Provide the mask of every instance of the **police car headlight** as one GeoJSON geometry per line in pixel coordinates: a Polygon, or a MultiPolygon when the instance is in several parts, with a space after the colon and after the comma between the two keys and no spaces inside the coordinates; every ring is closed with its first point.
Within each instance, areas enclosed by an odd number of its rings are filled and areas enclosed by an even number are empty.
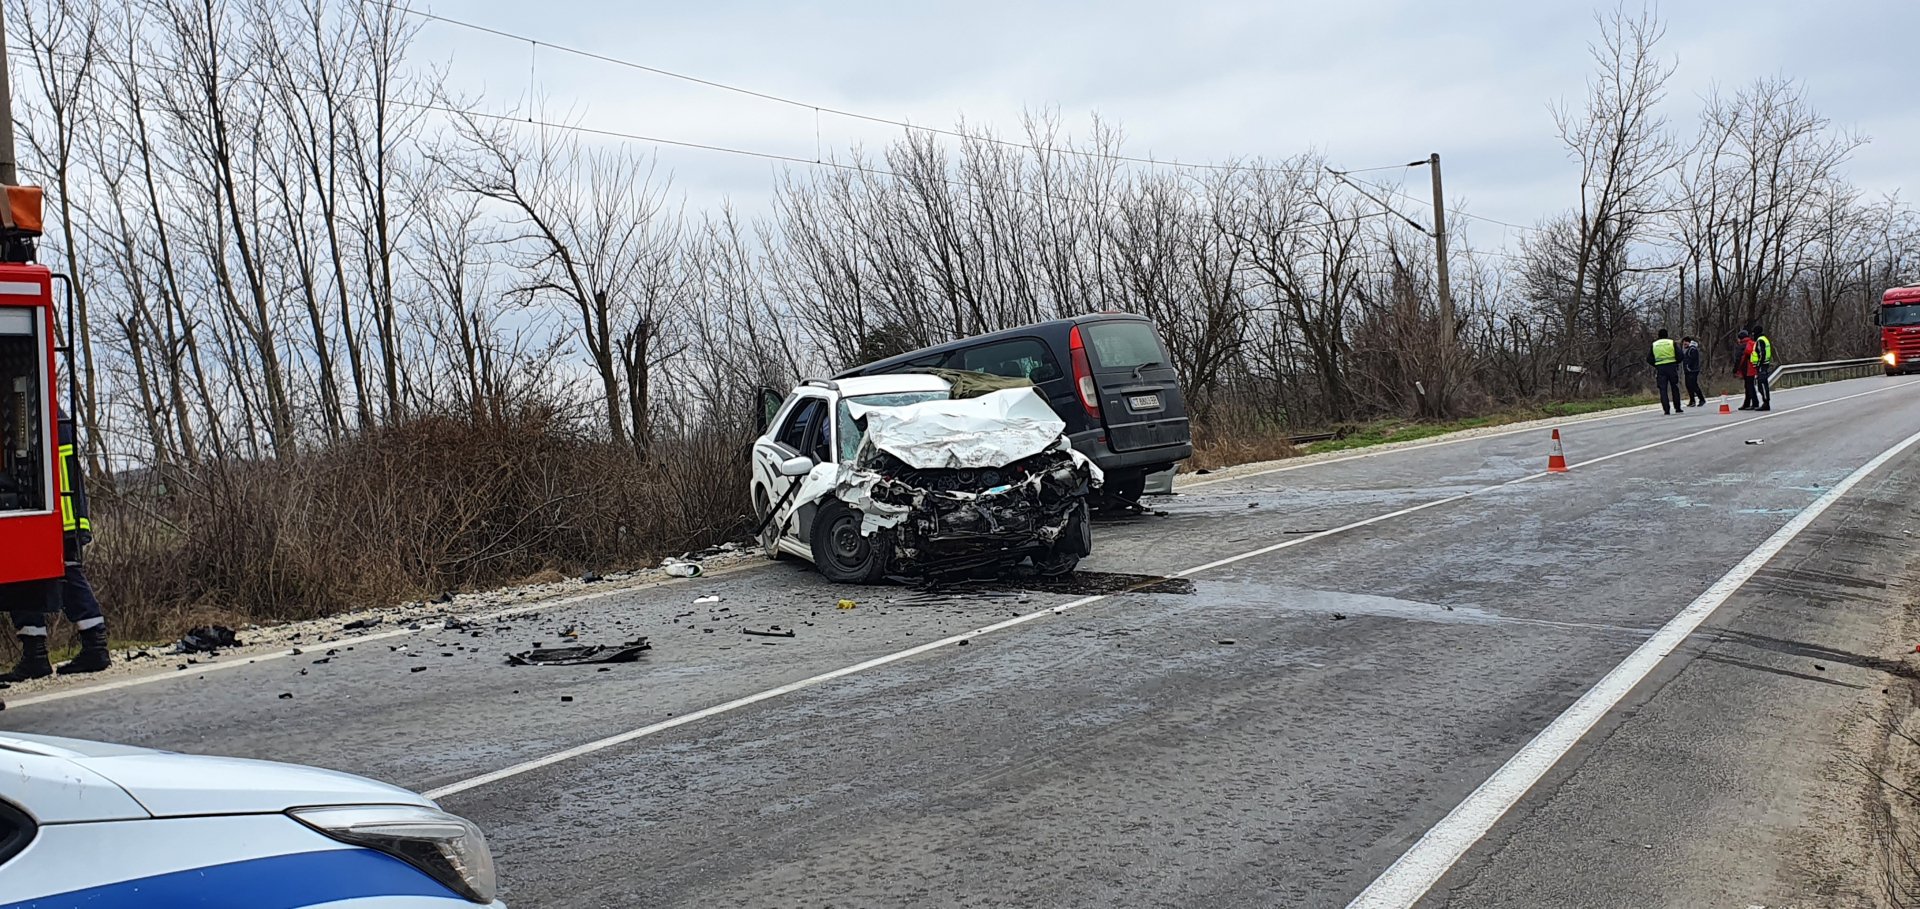
{"type": "Polygon", "coordinates": [[[329,837],[347,843],[373,849],[407,862],[471,901],[490,904],[496,896],[496,879],[493,861],[481,829],[466,819],[432,808],[398,805],[295,809],[289,813],[294,819],[329,837]]]}

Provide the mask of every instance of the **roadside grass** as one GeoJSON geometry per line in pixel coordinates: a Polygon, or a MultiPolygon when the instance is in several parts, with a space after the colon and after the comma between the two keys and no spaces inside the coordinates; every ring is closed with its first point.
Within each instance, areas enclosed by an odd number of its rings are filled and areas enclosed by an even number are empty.
{"type": "Polygon", "coordinates": [[[1302,453],[1337,452],[1393,443],[1414,441],[1461,431],[1557,417],[1570,417],[1654,403],[1658,400],[1650,395],[1622,395],[1599,398],[1561,402],[1548,402],[1507,409],[1484,415],[1444,421],[1382,420],[1336,428],[1337,438],[1301,446],[1302,453]]]}

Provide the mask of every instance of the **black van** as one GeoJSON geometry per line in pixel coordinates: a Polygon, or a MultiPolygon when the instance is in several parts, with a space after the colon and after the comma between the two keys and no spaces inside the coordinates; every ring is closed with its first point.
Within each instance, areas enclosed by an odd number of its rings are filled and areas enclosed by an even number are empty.
{"type": "Polygon", "coordinates": [[[1143,492],[1147,475],[1166,470],[1192,453],[1188,412],[1175,370],[1151,320],[1132,314],[1102,313],[1046,322],[946,343],[845,370],[837,378],[904,372],[927,368],[965,369],[1031,380],[1062,419],[1075,447],[1093,459],[1105,474],[1105,489],[1122,498],[1136,502],[1143,492]]]}

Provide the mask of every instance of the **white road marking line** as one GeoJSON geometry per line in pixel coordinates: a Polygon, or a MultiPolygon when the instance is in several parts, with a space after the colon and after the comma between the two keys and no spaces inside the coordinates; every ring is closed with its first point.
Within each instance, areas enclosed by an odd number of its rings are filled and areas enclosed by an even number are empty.
{"type": "MultiPolygon", "coordinates": [[[[427,791],[424,795],[436,800],[578,758],[704,719],[813,687],[986,635],[1111,598],[1112,593],[1087,597],[1012,618],[1003,621],[775,687],[680,716],[585,743],[427,791]]],[[[1542,472],[1383,514],[1177,572],[1174,577],[1185,577],[1312,541],[1552,475],[1542,472]]],[[[1749,423],[1890,390],[1890,386],[1861,393],[1820,401],[1655,442],[1570,465],[1573,470],[1749,423]]]]}
{"type": "Polygon", "coordinates": [[[1878,469],[1920,441],[1920,433],[1914,433],[1872,459],[1814,501],[1699,596],[1578,699],[1441,820],[1349,904],[1349,909],[1406,909],[1415,905],[1549,770],[1736,591],[1844,495],[1878,469]]]}

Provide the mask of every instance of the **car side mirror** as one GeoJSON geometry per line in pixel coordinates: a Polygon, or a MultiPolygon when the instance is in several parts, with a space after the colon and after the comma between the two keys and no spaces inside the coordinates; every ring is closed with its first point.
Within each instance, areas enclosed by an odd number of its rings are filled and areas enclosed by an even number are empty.
{"type": "Polygon", "coordinates": [[[756,389],[757,402],[756,415],[756,429],[758,433],[764,434],[784,401],[784,397],[773,388],[766,386],[761,386],[756,389]]]}
{"type": "Polygon", "coordinates": [[[1878,326],[1882,324],[1882,314],[1880,310],[1876,309],[1873,314],[1872,319],[1874,325],[1878,326]]]}
{"type": "Polygon", "coordinates": [[[813,460],[804,456],[797,456],[783,461],[778,466],[779,473],[785,477],[800,477],[809,474],[815,465],[813,460]]]}

